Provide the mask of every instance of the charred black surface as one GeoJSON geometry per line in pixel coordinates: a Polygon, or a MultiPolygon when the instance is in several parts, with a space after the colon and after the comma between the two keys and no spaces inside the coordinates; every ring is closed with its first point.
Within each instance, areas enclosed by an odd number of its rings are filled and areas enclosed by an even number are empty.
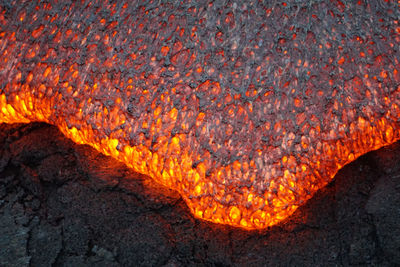
{"type": "Polygon", "coordinates": [[[400,144],[396,143],[389,147],[369,153],[341,170],[332,184],[320,191],[304,206],[298,209],[285,223],[259,232],[250,232],[195,220],[178,194],[153,184],[148,177],[134,173],[122,164],[97,152],[89,147],[77,145],[65,137],[54,127],[43,124],[13,125],[1,124],[0,129],[0,266],[51,266],[134,266],[177,266],[200,265],[218,266],[245,265],[258,266],[273,265],[294,266],[381,265],[386,266],[399,264],[400,234],[399,221],[400,189],[398,184],[400,173],[400,144]]]}

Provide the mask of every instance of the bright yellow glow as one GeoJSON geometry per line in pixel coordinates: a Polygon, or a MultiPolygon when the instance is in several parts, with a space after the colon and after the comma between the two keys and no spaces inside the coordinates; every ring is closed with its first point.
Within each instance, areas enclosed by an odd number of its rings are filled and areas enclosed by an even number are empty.
{"type": "MultiPolygon", "coordinates": [[[[19,42],[14,32],[0,32],[0,73],[11,73],[5,87],[0,89],[0,123],[26,123],[40,121],[55,125],[68,137],[78,144],[87,144],[104,154],[114,157],[136,171],[150,176],[157,182],[179,192],[195,216],[202,219],[248,229],[261,229],[278,223],[289,216],[318,190],[327,184],[341,167],[367,152],[399,140],[400,88],[382,88],[399,82],[398,58],[391,59],[393,71],[382,70],[370,71],[368,66],[359,66],[360,76],[345,82],[342,102],[329,94],[339,94],[333,80],[321,80],[330,88],[305,88],[305,99],[298,94],[299,88],[283,80],[281,70],[271,72],[270,82],[282,81],[282,93],[278,98],[271,89],[257,97],[258,91],[253,83],[243,95],[252,100],[241,101],[242,95],[210,79],[193,86],[186,84],[192,74],[195,81],[206,72],[211,76],[218,71],[212,66],[193,62],[198,54],[190,52],[178,38],[161,41],[172,45],[156,48],[163,55],[171,55],[171,62],[186,61],[194,64],[184,77],[174,64],[157,65],[157,54],[144,64],[154,64],[152,73],[139,72],[147,44],[138,37],[137,42],[143,45],[136,51],[115,52],[112,41],[123,43],[105,17],[96,21],[109,28],[102,33],[97,33],[90,45],[86,45],[87,39],[71,29],[50,29],[44,25],[39,25],[29,34],[29,38],[40,38],[53,32],[53,43],[70,43],[79,37],[79,43],[87,47],[85,62],[80,65],[65,58],[76,56],[61,44],[59,50],[46,48],[45,42],[19,42]],[[314,114],[321,111],[305,103],[313,98],[327,100],[331,100],[330,107],[323,107],[327,114],[314,114]],[[194,92],[210,96],[209,102],[216,105],[213,111],[202,109],[194,92]],[[245,124],[243,137],[238,141],[231,138],[217,142],[218,137],[236,137],[243,128],[230,126],[228,120],[245,124]],[[122,74],[110,69],[121,65],[126,69],[135,69],[138,76],[121,78],[122,74]],[[99,44],[112,55],[102,61],[96,52],[99,44]],[[363,100],[362,106],[345,90],[358,92],[363,100]],[[249,133],[258,133],[253,144],[246,145],[249,133]],[[239,143],[239,156],[230,154],[239,143]],[[92,67],[100,68],[105,67],[106,71],[91,71],[92,67]],[[120,54],[128,54],[126,59],[118,61],[120,54]],[[228,148],[217,157],[212,153],[228,148]],[[279,111],[284,111],[292,117],[287,119],[279,111]],[[379,82],[386,79],[392,79],[390,83],[379,82]],[[274,119],[264,116],[274,113],[274,119]],[[51,63],[54,58],[63,62],[51,63]],[[171,80],[162,78],[171,75],[171,80]],[[165,86],[171,81],[176,84],[165,86]],[[278,144],[274,138],[280,138],[278,144]]],[[[314,76],[315,63],[306,59],[295,59],[296,72],[314,76]]],[[[271,68],[272,56],[267,56],[255,69],[248,72],[255,76],[268,76],[258,73],[271,68]]],[[[339,55],[326,60],[342,68],[356,60],[339,55]]],[[[190,30],[199,47],[204,45],[195,38],[197,26],[192,29],[181,29],[182,34],[190,30]]],[[[242,78],[236,72],[219,73],[235,80],[242,78]]],[[[28,23],[30,17],[22,14],[14,19],[28,23]]],[[[247,56],[256,57],[248,45],[245,49],[247,56]]],[[[334,45],[327,43],[316,47],[323,49],[334,45]]],[[[238,62],[232,56],[225,64],[238,62]]],[[[359,55],[369,57],[366,50],[359,55]]],[[[290,54],[290,50],[284,50],[282,55],[290,54]]],[[[75,53],[81,52],[78,44],[75,53]]],[[[122,46],[130,49],[130,43],[122,46]]]]}

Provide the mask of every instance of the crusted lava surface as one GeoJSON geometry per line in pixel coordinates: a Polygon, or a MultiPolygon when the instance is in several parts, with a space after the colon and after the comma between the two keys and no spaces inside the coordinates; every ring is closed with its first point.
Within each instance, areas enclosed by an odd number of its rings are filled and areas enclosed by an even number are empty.
{"type": "Polygon", "coordinates": [[[94,150],[88,146],[76,145],[60,133],[55,127],[44,124],[12,125],[0,124],[0,266],[109,266],[335,266],[364,265],[387,266],[399,265],[400,234],[399,221],[400,190],[398,183],[400,172],[400,144],[396,143],[390,146],[367,154],[342,169],[336,176],[335,180],[316,194],[307,204],[299,208],[285,223],[259,231],[248,231],[194,219],[182,198],[174,191],[153,183],[151,178],[131,171],[123,164],[94,150]]]}
{"type": "Polygon", "coordinates": [[[250,229],[265,228],[284,220],[316,192],[330,181],[338,170],[364,153],[395,142],[400,136],[400,75],[399,71],[400,13],[397,1],[274,1],[266,3],[259,1],[208,1],[200,3],[193,1],[103,1],[13,1],[0,3],[0,123],[42,121],[55,125],[75,142],[87,144],[123,162],[136,171],[148,175],[158,182],[180,193],[194,215],[203,219],[250,229]]]}

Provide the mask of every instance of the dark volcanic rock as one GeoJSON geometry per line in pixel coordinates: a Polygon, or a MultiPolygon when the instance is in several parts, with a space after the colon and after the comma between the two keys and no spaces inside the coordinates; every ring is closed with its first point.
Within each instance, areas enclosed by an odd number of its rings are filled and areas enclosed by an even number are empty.
{"type": "Polygon", "coordinates": [[[400,265],[400,189],[398,185],[400,174],[400,143],[365,155],[339,172],[333,182],[324,188],[283,223],[265,230],[251,232],[201,221],[194,219],[178,194],[152,182],[150,178],[133,172],[122,164],[93,150],[87,146],[79,146],[62,136],[56,128],[45,124],[11,125],[1,124],[0,129],[0,266],[134,266],[178,266],[199,265],[222,266],[271,266],[281,265],[285,266],[400,265]]]}
{"type": "Polygon", "coordinates": [[[400,265],[400,206],[399,208],[400,200],[400,187],[399,182],[400,178],[399,174],[392,174],[384,177],[378,181],[375,187],[372,191],[366,206],[367,211],[372,214],[377,238],[376,242],[378,242],[382,250],[384,258],[388,259],[389,262],[395,265],[400,265]]]}
{"type": "MultiPolygon", "coordinates": [[[[28,255],[27,248],[27,244],[29,236],[28,234],[29,228],[24,226],[14,220],[23,215],[20,210],[14,209],[8,205],[0,205],[0,266],[28,266],[31,257],[28,255]]],[[[7,200],[1,200],[0,203],[2,204],[7,200]]]]}
{"type": "Polygon", "coordinates": [[[33,227],[31,231],[31,236],[29,242],[29,252],[32,256],[31,261],[31,265],[36,266],[52,266],[55,262],[57,257],[61,250],[62,246],[62,239],[61,226],[53,226],[46,222],[47,221],[42,220],[39,224],[33,227]]]}

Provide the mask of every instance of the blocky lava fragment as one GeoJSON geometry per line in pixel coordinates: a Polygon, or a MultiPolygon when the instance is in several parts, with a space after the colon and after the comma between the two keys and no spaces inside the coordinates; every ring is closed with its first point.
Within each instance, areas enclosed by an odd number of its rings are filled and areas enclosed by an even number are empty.
{"type": "Polygon", "coordinates": [[[156,181],[179,192],[195,216],[211,221],[250,229],[263,228],[278,223],[291,214],[320,188],[326,185],[340,168],[366,152],[394,142],[400,138],[400,75],[399,71],[400,13],[397,1],[291,1],[267,3],[260,1],[212,1],[199,3],[194,1],[81,1],[15,1],[0,3],[0,123],[42,121],[57,125],[62,132],[76,142],[88,144],[105,154],[113,156],[139,172],[149,175],[156,181]]]}

